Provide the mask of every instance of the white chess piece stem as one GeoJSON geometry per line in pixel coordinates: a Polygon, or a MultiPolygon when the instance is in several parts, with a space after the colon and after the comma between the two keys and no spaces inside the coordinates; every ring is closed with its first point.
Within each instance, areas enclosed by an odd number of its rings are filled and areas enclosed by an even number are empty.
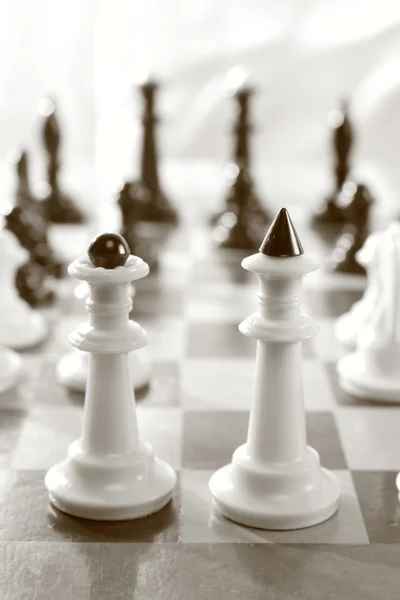
{"type": "Polygon", "coordinates": [[[241,266],[259,276],[260,290],[258,297],[260,311],[249,316],[239,327],[242,334],[258,339],[255,372],[255,387],[249,422],[247,441],[234,452],[231,464],[221,468],[210,479],[210,489],[216,506],[225,516],[244,525],[267,529],[295,529],[310,526],[328,519],[337,509],[340,495],[340,486],[334,474],[321,467],[318,453],[306,444],[302,373],[302,341],[316,334],[318,326],[301,311],[302,299],[300,288],[303,276],[318,267],[315,259],[308,255],[278,258],[259,253],[244,260],[241,266]]]}
{"type": "Polygon", "coordinates": [[[168,464],[154,456],[151,446],[142,441],[138,435],[135,400],[127,353],[145,345],[147,339],[140,325],[128,319],[132,303],[129,294],[129,282],[147,275],[149,266],[139,258],[130,256],[125,266],[113,269],[95,268],[86,257],[76,260],[69,268],[70,274],[90,283],[90,296],[86,302],[90,317],[89,322],[84,323],[71,333],[69,339],[75,347],[90,353],[88,380],[86,391],[81,438],[70,445],[67,459],[51,468],[46,475],[45,482],[52,503],[61,510],[76,516],[100,520],[112,520],[131,519],[146,516],[162,508],[170,500],[176,481],[176,474],[168,464]]]}

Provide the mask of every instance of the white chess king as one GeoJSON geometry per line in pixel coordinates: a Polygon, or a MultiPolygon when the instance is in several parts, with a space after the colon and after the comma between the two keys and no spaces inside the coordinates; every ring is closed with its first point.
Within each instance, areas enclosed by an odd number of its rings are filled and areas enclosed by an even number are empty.
{"type": "Polygon", "coordinates": [[[154,456],[151,446],[140,439],[137,425],[135,399],[127,354],[146,345],[145,334],[140,325],[128,319],[131,302],[129,294],[129,283],[146,276],[149,271],[148,265],[139,257],[131,255],[124,239],[116,234],[101,234],[91,242],[87,256],[80,257],[69,266],[69,274],[90,284],[90,294],[86,304],[91,319],[71,333],[69,338],[73,346],[90,353],[81,438],[69,445],[67,459],[53,466],[46,474],[45,481],[51,503],[62,511],[80,517],[99,520],[122,520],[143,517],[161,509],[170,501],[176,482],[176,475],[171,466],[154,456]]]}
{"type": "Polygon", "coordinates": [[[243,260],[241,266],[259,276],[260,288],[258,299],[260,309],[240,324],[239,329],[243,334],[257,339],[254,394],[249,421],[247,441],[234,452],[231,464],[222,467],[211,477],[209,485],[215,507],[227,517],[243,525],[264,529],[287,530],[311,526],[330,518],[339,507],[340,485],[335,475],[321,466],[318,453],[306,444],[306,435],[302,375],[302,341],[315,335],[319,328],[302,310],[301,284],[304,275],[316,269],[318,264],[313,256],[305,254],[286,209],[281,209],[271,226],[258,253],[243,260]]]}

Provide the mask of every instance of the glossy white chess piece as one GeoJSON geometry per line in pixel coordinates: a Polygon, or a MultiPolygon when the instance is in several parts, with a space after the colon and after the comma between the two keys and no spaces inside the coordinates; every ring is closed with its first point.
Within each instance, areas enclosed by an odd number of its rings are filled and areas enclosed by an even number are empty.
{"type": "Polygon", "coordinates": [[[342,357],[337,364],[337,370],[340,384],[345,391],[359,397],[368,398],[385,402],[400,402],[400,244],[400,224],[396,222],[391,225],[377,237],[372,264],[374,264],[375,291],[370,306],[370,310],[363,322],[357,336],[355,351],[342,357]]]}
{"type": "MultiPolygon", "coordinates": [[[[74,347],[72,351],[61,357],[57,365],[57,379],[60,384],[73,391],[84,393],[86,388],[89,363],[89,354],[74,347]]],[[[140,348],[129,354],[129,361],[133,383],[135,390],[140,390],[149,384],[151,375],[151,365],[148,354],[147,348],[140,348]]],[[[76,297],[83,300],[87,299],[89,292],[89,288],[86,282],[81,282],[76,288],[75,293],[76,297]]],[[[131,297],[133,298],[135,294],[135,290],[131,285],[131,297]]]]}
{"type": "Polygon", "coordinates": [[[3,393],[17,385],[20,381],[23,369],[23,360],[19,354],[3,346],[0,346],[0,393],[3,393]]]}
{"type": "MultiPolygon", "coordinates": [[[[306,443],[302,374],[302,341],[316,334],[319,327],[301,311],[301,283],[303,276],[317,268],[316,258],[303,254],[281,257],[266,255],[260,252],[243,260],[242,267],[258,275],[260,281],[259,312],[249,316],[239,327],[243,334],[257,339],[254,394],[250,416],[247,441],[234,452],[231,463],[216,471],[209,481],[215,507],[227,517],[243,525],[266,529],[288,530],[306,527],[322,522],[332,516],[339,506],[340,486],[335,475],[321,466],[318,453],[306,443]]],[[[297,237],[287,212],[281,210],[266,237],[279,237],[283,231],[297,237]]]]}
{"type": "Polygon", "coordinates": [[[38,312],[32,309],[18,294],[15,284],[16,271],[29,257],[26,250],[22,248],[14,234],[6,229],[1,229],[0,234],[0,299],[0,344],[18,350],[27,348],[37,345],[46,338],[48,331],[48,326],[43,316],[38,312]]]}
{"type": "Polygon", "coordinates": [[[88,257],[84,256],[70,264],[69,273],[74,277],[88,282],[90,286],[89,322],[84,323],[72,332],[69,339],[74,346],[90,353],[88,379],[85,398],[82,431],[81,437],[69,446],[67,458],[54,466],[46,473],[45,482],[51,502],[60,510],[79,517],[100,520],[118,520],[139,518],[159,510],[169,502],[176,482],[176,475],[172,467],[155,456],[150,445],[140,438],[137,425],[135,400],[128,360],[128,353],[146,344],[146,336],[139,324],[129,320],[129,314],[132,304],[129,294],[129,282],[146,276],[149,270],[148,265],[137,256],[130,256],[125,265],[112,269],[94,266],[88,257]]]}
{"type": "Polygon", "coordinates": [[[364,245],[358,253],[356,257],[358,262],[365,267],[367,274],[367,285],[363,297],[353,305],[349,311],[338,318],[335,324],[335,336],[342,345],[349,348],[354,348],[356,344],[358,334],[362,329],[369,317],[370,313],[374,306],[380,293],[379,278],[379,272],[380,266],[377,259],[379,255],[376,251],[377,246],[381,232],[373,232],[367,239],[364,245]]]}

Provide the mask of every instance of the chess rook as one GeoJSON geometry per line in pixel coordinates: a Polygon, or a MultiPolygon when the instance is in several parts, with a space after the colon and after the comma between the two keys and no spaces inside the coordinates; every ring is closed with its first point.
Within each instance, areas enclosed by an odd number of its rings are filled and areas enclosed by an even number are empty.
{"type": "Polygon", "coordinates": [[[135,400],[128,360],[128,353],[144,346],[147,341],[143,329],[129,318],[131,303],[129,292],[130,283],[147,275],[149,270],[148,265],[138,257],[131,255],[124,239],[116,234],[104,234],[94,239],[89,248],[88,255],[75,260],[68,269],[71,276],[89,283],[90,295],[86,302],[90,319],[72,332],[69,338],[73,346],[90,353],[81,438],[70,445],[66,460],[53,466],[46,474],[45,481],[51,502],[62,511],[80,517],[99,520],[119,520],[139,518],[159,510],[169,502],[176,482],[176,475],[172,467],[154,456],[151,446],[140,439],[137,426],[135,400]]]}
{"type": "Polygon", "coordinates": [[[219,469],[210,480],[210,488],[216,508],[233,521],[256,528],[285,530],[307,527],[326,520],[337,510],[340,493],[340,486],[334,474],[321,467],[318,453],[306,444],[306,437],[302,374],[302,341],[315,335],[319,327],[301,311],[301,282],[305,274],[315,270],[318,264],[313,256],[305,255],[286,209],[281,209],[273,223],[258,253],[243,260],[242,267],[258,275],[260,282],[259,302],[260,311],[250,316],[238,326],[243,334],[258,340],[256,356],[254,396],[250,415],[247,442],[234,452],[232,463],[219,469]]]}

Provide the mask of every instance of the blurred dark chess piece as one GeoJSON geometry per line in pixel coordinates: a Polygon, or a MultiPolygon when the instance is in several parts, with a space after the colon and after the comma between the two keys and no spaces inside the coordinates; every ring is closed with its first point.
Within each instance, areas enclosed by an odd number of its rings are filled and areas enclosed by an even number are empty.
{"type": "Polygon", "coordinates": [[[82,212],[76,206],[71,198],[61,190],[59,179],[61,134],[58,119],[56,115],[54,102],[49,99],[43,99],[39,105],[40,114],[44,117],[42,131],[42,138],[46,154],[47,166],[47,177],[48,189],[43,199],[45,205],[47,218],[49,222],[60,224],[80,224],[84,222],[85,218],[82,212]]]}
{"type": "Polygon", "coordinates": [[[32,210],[20,206],[16,206],[9,211],[5,216],[5,227],[12,232],[16,236],[20,243],[30,254],[31,261],[45,268],[48,274],[57,278],[62,278],[64,271],[63,264],[53,252],[49,245],[47,235],[47,224],[39,214],[32,210]]]}
{"type": "MultiPolygon", "coordinates": [[[[249,113],[249,105],[251,97],[254,91],[251,87],[238,87],[233,96],[237,105],[237,115],[233,131],[234,135],[234,143],[233,164],[227,165],[227,171],[238,169],[242,166],[247,170],[247,176],[251,185],[254,189],[254,184],[252,180],[250,165],[250,146],[249,142],[250,134],[253,128],[250,122],[249,113]]],[[[262,205],[254,190],[248,200],[252,202],[251,210],[254,214],[258,214],[260,218],[264,221],[264,225],[271,220],[269,213],[262,205]]],[[[226,206],[224,210],[212,216],[211,223],[216,224],[221,217],[226,212],[231,212],[230,202],[232,202],[231,192],[229,190],[228,195],[225,201],[226,206]]]]}
{"type": "Polygon", "coordinates": [[[356,259],[356,254],[363,246],[369,234],[369,230],[370,212],[373,200],[369,191],[365,185],[361,184],[356,185],[352,182],[346,182],[343,187],[343,191],[339,197],[338,201],[345,212],[346,222],[333,250],[327,264],[328,269],[337,272],[365,275],[365,269],[356,259]]]}
{"type": "Polygon", "coordinates": [[[150,199],[144,208],[143,215],[143,220],[147,221],[174,224],[178,221],[177,213],[171,205],[160,185],[158,171],[158,155],[157,151],[155,130],[158,119],[155,113],[155,94],[158,87],[154,81],[148,81],[139,87],[143,96],[144,106],[142,121],[143,125],[143,138],[141,162],[141,179],[149,190],[150,195],[150,199]]]}
{"type": "Polygon", "coordinates": [[[257,250],[260,243],[260,236],[264,229],[264,220],[260,218],[259,212],[253,212],[253,190],[252,183],[244,166],[240,166],[239,170],[236,178],[232,184],[227,199],[227,209],[220,217],[214,229],[214,238],[220,247],[224,248],[250,250],[257,250]]]}
{"type": "Polygon", "coordinates": [[[140,181],[136,180],[131,182],[125,182],[119,192],[117,202],[120,208],[122,224],[120,234],[127,242],[132,254],[139,256],[145,260],[153,272],[158,268],[158,260],[154,251],[155,245],[150,246],[149,240],[140,239],[138,232],[144,211],[147,205],[149,192],[146,186],[140,181]]]}
{"type": "Polygon", "coordinates": [[[47,305],[55,300],[55,294],[49,285],[49,278],[45,268],[40,265],[30,258],[29,261],[20,267],[17,272],[15,284],[21,298],[33,307],[47,305]]]}
{"type": "Polygon", "coordinates": [[[40,215],[43,220],[45,217],[45,209],[43,203],[39,201],[32,191],[29,180],[29,157],[26,150],[19,150],[14,152],[11,158],[11,162],[15,167],[16,182],[15,195],[16,200],[15,204],[19,206],[23,209],[31,210],[40,215]]]}
{"type": "Polygon", "coordinates": [[[331,126],[333,130],[333,142],[335,185],[334,191],[327,197],[322,205],[313,216],[313,220],[315,224],[342,224],[346,219],[346,209],[338,203],[338,197],[341,192],[343,185],[348,177],[350,169],[350,155],[354,140],[353,128],[349,118],[347,101],[342,101],[340,110],[333,111],[331,126]]]}

